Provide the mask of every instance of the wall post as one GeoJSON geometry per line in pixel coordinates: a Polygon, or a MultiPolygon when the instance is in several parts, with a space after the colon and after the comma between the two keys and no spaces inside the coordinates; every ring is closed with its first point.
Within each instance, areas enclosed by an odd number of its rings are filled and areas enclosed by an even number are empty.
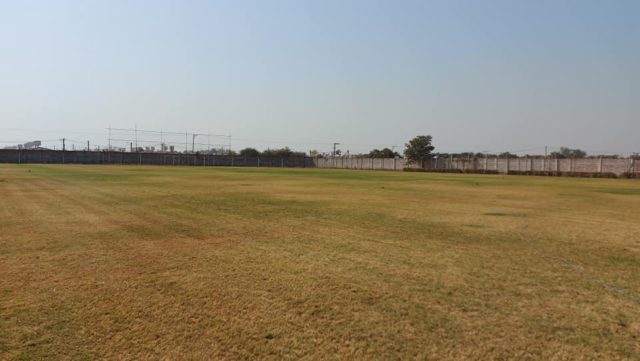
{"type": "Polygon", "coordinates": [[[574,163],[573,165],[574,161],[573,158],[570,158],[570,173],[573,173],[574,171],[574,163]]]}
{"type": "Polygon", "coordinates": [[[598,173],[601,174],[602,174],[603,159],[602,155],[601,157],[599,157],[598,169],[598,173]]]}

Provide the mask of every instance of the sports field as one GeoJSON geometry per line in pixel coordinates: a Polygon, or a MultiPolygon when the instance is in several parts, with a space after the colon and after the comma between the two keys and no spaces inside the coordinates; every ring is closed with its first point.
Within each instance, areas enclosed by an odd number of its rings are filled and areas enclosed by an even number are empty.
{"type": "Polygon", "coordinates": [[[0,360],[18,359],[366,359],[637,359],[640,354],[640,181],[511,176],[404,173],[299,169],[30,165],[0,165],[0,360]]]}

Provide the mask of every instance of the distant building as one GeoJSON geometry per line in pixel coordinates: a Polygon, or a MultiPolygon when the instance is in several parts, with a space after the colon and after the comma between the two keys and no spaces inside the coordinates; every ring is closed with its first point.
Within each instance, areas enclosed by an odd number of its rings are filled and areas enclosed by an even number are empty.
{"type": "Polygon", "coordinates": [[[18,150],[27,149],[40,149],[41,147],[41,141],[37,140],[33,141],[22,144],[18,144],[18,145],[4,147],[3,149],[20,149],[18,150]]]}

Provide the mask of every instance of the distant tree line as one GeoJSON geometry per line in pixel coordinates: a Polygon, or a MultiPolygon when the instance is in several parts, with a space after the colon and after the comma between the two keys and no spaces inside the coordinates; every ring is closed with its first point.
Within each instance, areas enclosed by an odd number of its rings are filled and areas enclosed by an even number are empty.
{"type": "MultiPolygon", "coordinates": [[[[348,151],[344,153],[339,149],[335,149],[335,156],[379,158],[405,158],[410,161],[415,162],[421,162],[428,159],[435,158],[471,159],[492,158],[544,158],[544,157],[561,159],[570,158],[616,158],[619,156],[613,155],[588,155],[586,151],[576,148],[562,147],[557,151],[551,152],[548,156],[536,154],[532,155],[528,154],[520,156],[510,152],[495,153],[483,152],[464,152],[454,153],[438,152],[434,153],[435,148],[432,144],[433,139],[431,135],[421,135],[415,137],[405,144],[403,155],[389,148],[373,149],[369,153],[355,154],[350,154],[348,151]]],[[[254,158],[260,157],[265,158],[287,158],[311,156],[312,157],[329,157],[334,155],[334,153],[322,153],[316,150],[312,150],[308,153],[293,150],[288,147],[269,149],[261,151],[251,147],[247,147],[238,152],[222,149],[218,152],[214,149],[211,154],[225,154],[243,157],[254,158]]],[[[640,159],[640,154],[634,153],[630,158],[640,159]]]]}
{"type": "Polygon", "coordinates": [[[306,152],[294,151],[288,147],[272,149],[267,149],[261,152],[254,148],[249,147],[241,150],[237,154],[238,156],[250,158],[256,158],[260,157],[265,158],[285,158],[306,157],[306,152]]]}
{"type": "Polygon", "coordinates": [[[391,149],[387,148],[382,148],[384,149],[375,149],[371,150],[368,154],[368,157],[373,158],[392,158],[401,157],[401,155],[391,149]]]}
{"type": "Polygon", "coordinates": [[[580,149],[573,149],[565,147],[561,147],[559,151],[557,152],[552,152],[551,155],[552,158],[557,158],[561,159],[568,158],[584,158],[588,155],[587,154],[586,152],[580,149]]]}

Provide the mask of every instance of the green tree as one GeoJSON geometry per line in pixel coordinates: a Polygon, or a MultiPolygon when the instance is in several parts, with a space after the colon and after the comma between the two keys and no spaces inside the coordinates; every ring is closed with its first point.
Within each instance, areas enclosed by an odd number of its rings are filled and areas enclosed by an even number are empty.
{"type": "Polygon", "coordinates": [[[244,157],[256,158],[260,156],[260,152],[257,149],[248,147],[239,151],[239,156],[244,157]]]}
{"type": "Polygon", "coordinates": [[[503,152],[498,155],[499,158],[517,158],[519,157],[515,154],[508,152],[503,152]]]}
{"type": "Polygon", "coordinates": [[[557,158],[561,159],[566,158],[582,158],[586,157],[587,153],[584,151],[580,149],[574,149],[566,147],[561,147],[559,151],[560,152],[552,152],[551,155],[552,158],[557,158]]]}
{"type": "Polygon", "coordinates": [[[368,156],[372,158],[393,158],[397,156],[401,156],[396,152],[395,152],[388,148],[387,148],[380,149],[373,149],[373,150],[369,152],[368,156]]]}
{"type": "Polygon", "coordinates": [[[305,157],[307,153],[292,150],[288,147],[277,149],[268,149],[262,152],[262,157],[273,158],[280,158],[301,157],[305,157]]]}
{"type": "Polygon", "coordinates": [[[405,144],[405,148],[404,153],[405,157],[411,161],[416,162],[421,162],[432,157],[432,152],[435,148],[432,144],[432,135],[420,135],[422,136],[417,136],[405,144]]]}
{"type": "Polygon", "coordinates": [[[310,150],[309,155],[311,157],[318,157],[320,158],[324,156],[319,152],[320,151],[313,149],[315,150],[310,150]]]}

